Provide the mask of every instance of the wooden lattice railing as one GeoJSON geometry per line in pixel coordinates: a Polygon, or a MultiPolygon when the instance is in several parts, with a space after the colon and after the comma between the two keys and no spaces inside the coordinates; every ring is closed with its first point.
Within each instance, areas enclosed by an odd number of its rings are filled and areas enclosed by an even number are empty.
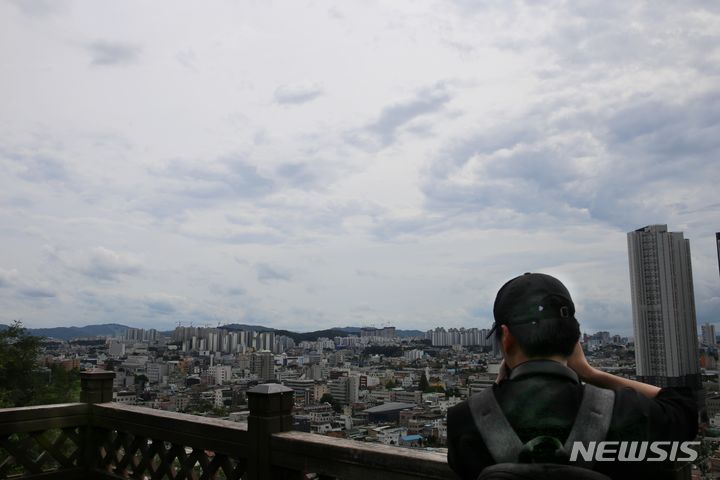
{"type": "Polygon", "coordinates": [[[66,427],[61,429],[53,429],[37,432],[24,432],[0,436],[0,478],[6,478],[16,475],[31,473],[32,474],[39,474],[50,471],[75,469],[81,465],[81,427],[66,427]]]}
{"type": "Polygon", "coordinates": [[[83,403],[7,409],[0,409],[0,479],[36,480],[115,479],[126,478],[156,480],[305,480],[310,478],[353,480],[405,480],[414,479],[437,480],[454,478],[443,454],[382,446],[291,431],[294,391],[280,385],[271,384],[259,385],[248,392],[250,412],[247,426],[221,420],[110,403],[112,380],[111,372],[83,373],[83,403]]]}
{"type": "Polygon", "coordinates": [[[179,444],[113,430],[104,431],[106,436],[100,445],[99,469],[103,471],[103,475],[118,476],[122,478],[140,478],[169,479],[184,478],[241,479],[247,462],[237,460],[228,455],[197,448],[185,447],[179,444]]]}
{"type": "Polygon", "coordinates": [[[31,478],[43,476],[50,478],[62,471],[64,476],[58,475],[54,478],[83,478],[81,474],[85,467],[84,448],[84,437],[88,421],[88,404],[62,404],[54,405],[0,410],[0,478],[31,478]]]}
{"type": "Polygon", "coordinates": [[[64,479],[79,478],[194,479],[240,480],[246,470],[247,462],[246,451],[247,429],[238,424],[220,420],[114,404],[65,404],[0,410],[0,478],[50,478],[64,479]]]}
{"type": "Polygon", "coordinates": [[[113,404],[98,404],[92,406],[92,454],[98,474],[131,478],[174,479],[199,479],[240,480],[247,468],[247,428],[243,425],[217,419],[153,410],[147,408],[113,404]]]}

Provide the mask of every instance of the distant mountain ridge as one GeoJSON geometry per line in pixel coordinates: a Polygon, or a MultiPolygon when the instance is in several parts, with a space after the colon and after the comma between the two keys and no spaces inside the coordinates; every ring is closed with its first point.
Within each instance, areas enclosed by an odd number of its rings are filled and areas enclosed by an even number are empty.
{"type": "MultiPolygon", "coordinates": [[[[26,329],[33,335],[64,340],[70,340],[75,338],[94,337],[111,336],[122,335],[129,327],[119,324],[101,324],[97,325],[89,325],[82,327],[72,327],[30,328],[26,329]]],[[[6,325],[0,325],[0,331],[9,327],[6,325]]]]}
{"type": "MultiPolygon", "coordinates": [[[[109,324],[89,325],[82,327],[27,328],[32,335],[65,340],[71,340],[76,338],[97,337],[111,337],[123,335],[129,327],[121,324],[109,324]]],[[[313,341],[321,337],[332,338],[338,336],[359,335],[361,327],[339,327],[309,332],[296,332],[257,325],[238,324],[232,323],[219,327],[230,330],[250,330],[260,332],[274,331],[277,335],[285,335],[293,338],[296,342],[303,341],[313,341]]],[[[416,336],[421,336],[425,333],[418,330],[396,330],[397,336],[402,338],[416,336]]],[[[9,326],[0,324],[1,331],[9,326]]],[[[165,331],[164,333],[170,333],[170,331],[165,331]]]]}
{"type": "MultiPolygon", "coordinates": [[[[336,336],[359,335],[362,327],[334,327],[327,329],[316,331],[300,333],[281,329],[276,329],[268,327],[239,324],[230,324],[220,327],[232,330],[252,330],[260,332],[263,331],[272,331],[279,335],[286,335],[292,338],[296,335],[306,337],[313,336],[313,340],[320,337],[332,338],[336,336]]],[[[401,338],[423,336],[425,332],[417,330],[400,330],[396,329],[396,335],[401,338]]],[[[303,338],[303,340],[308,340],[308,338],[303,338]]]]}

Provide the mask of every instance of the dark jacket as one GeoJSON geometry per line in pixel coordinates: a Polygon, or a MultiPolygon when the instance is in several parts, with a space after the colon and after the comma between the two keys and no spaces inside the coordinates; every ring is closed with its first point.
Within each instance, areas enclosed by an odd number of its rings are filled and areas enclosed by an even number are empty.
{"type": "MultiPolygon", "coordinates": [[[[584,388],[574,371],[557,362],[547,360],[528,361],[513,369],[511,377],[492,387],[496,398],[503,412],[523,443],[541,435],[551,435],[564,442],[572,426],[582,398],[584,388]]],[[[697,405],[689,389],[665,388],[652,400],[628,388],[616,389],[613,414],[606,441],[684,441],[693,440],[697,434],[697,405]]],[[[476,428],[468,403],[465,401],[448,410],[448,463],[461,479],[475,480],[484,468],[495,463],[476,428]]],[[[649,474],[655,475],[654,480],[660,478],[668,469],[668,465],[646,462],[629,463],[597,462],[595,469],[614,478],[627,478],[636,473],[642,478],[649,474]]]]}

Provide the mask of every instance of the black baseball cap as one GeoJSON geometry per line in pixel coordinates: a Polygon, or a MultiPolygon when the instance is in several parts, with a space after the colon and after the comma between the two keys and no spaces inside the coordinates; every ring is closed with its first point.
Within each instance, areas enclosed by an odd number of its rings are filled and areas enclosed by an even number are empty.
{"type": "Polygon", "coordinates": [[[556,278],[546,274],[538,273],[525,273],[506,282],[499,290],[494,303],[493,311],[495,322],[486,338],[490,338],[494,331],[501,325],[513,326],[539,322],[545,319],[574,318],[575,310],[574,304],[566,287],[556,278]]]}

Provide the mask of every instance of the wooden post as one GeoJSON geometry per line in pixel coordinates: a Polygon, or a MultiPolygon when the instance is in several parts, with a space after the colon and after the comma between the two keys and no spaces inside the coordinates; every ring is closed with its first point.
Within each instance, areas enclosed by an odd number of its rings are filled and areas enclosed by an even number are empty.
{"type": "Polygon", "coordinates": [[[274,477],[270,462],[271,458],[270,444],[271,434],[280,432],[292,430],[292,411],[294,400],[294,389],[278,384],[261,384],[250,389],[247,394],[250,412],[248,419],[248,480],[270,480],[274,477]]]}
{"type": "MultiPolygon", "coordinates": [[[[80,371],[81,386],[80,401],[89,404],[111,402],[112,400],[113,381],[115,376],[115,372],[102,370],[80,371]]],[[[88,423],[84,428],[83,460],[86,478],[92,478],[95,470],[98,464],[98,456],[99,452],[98,447],[99,434],[96,430],[94,422],[92,405],[87,405],[88,409],[88,423]]]]}
{"type": "Polygon", "coordinates": [[[113,381],[115,376],[115,372],[102,370],[94,370],[88,371],[80,372],[81,386],[80,401],[84,403],[103,403],[112,401],[112,397],[113,381]]]}

